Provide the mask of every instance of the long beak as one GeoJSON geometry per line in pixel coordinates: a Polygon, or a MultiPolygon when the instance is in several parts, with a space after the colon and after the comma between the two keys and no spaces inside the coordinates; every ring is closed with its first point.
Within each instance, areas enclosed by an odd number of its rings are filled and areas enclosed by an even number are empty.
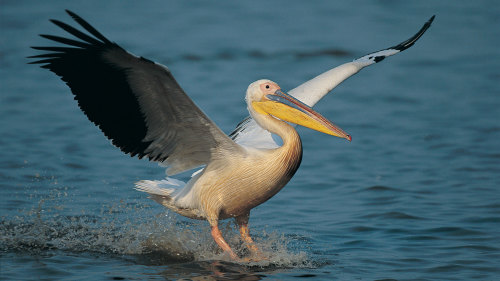
{"type": "Polygon", "coordinates": [[[274,116],[282,120],[306,127],[324,133],[346,139],[349,141],[352,139],[350,135],[305,104],[291,96],[278,89],[277,91],[272,94],[267,94],[264,100],[252,103],[252,105],[258,112],[274,116]]]}

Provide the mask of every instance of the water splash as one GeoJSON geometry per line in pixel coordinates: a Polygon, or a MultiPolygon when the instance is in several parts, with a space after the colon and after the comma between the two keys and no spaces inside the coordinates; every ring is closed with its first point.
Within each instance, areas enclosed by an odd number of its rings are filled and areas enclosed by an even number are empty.
{"type": "MultiPolygon", "coordinates": [[[[117,255],[143,265],[164,265],[176,263],[218,261],[231,262],[230,258],[220,250],[211,237],[208,224],[203,221],[186,220],[168,211],[156,213],[159,209],[147,204],[142,204],[132,201],[101,205],[99,210],[94,211],[90,210],[77,214],[65,205],[67,192],[55,191],[49,196],[40,200],[31,209],[20,211],[18,215],[2,217],[0,224],[0,252],[22,252],[26,254],[37,254],[55,251],[63,251],[77,253],[94,253],[108,255],[117,255]]],[[[304,252],[290,250],[293,239],[277,233],[260,232],[253,230],[255,240],[266,260],[244,264],[246,266],[282,268],[301,267],[315,267],[304,252]]],[[[229,220],[221,223],[221,229],[228,242],[240,256],[248,255],[248,250],[239,237],[233,222],[229,220]]]]}

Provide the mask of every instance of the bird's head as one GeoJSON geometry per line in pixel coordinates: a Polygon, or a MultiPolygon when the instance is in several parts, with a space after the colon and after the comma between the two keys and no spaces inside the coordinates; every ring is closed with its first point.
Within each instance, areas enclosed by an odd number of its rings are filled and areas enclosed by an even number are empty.
{"type": "Polygon", "coordinates": [[[351,136],[337,126],[315,111],[310,107],[291,96],[281,90],[280,86],[276,83],[267,79],[263,79],[250,84],[247,91],[246,98],[250,113],[253,115],[257,114],[270,115],[279,119],[299,125],[331,135],[346,139],[351,141],[351,136]]]}

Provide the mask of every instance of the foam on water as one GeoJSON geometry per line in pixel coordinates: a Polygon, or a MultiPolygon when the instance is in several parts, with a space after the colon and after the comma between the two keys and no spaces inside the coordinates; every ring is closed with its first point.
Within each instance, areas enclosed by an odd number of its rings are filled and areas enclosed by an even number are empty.
{"type": "MultiPolygon", "coordinates": [[[[213,240],[207,222],[185,220],[177,215],[168,211],[157,213],[158,209],[146,204],[139,204],[121,201],[117,203],[102,205],[98,216],[95,211],[76,215],[66,215],[71,212],[64,203],[68,194],[55,189],[48,198],[40,199],[37,205],[28,210],[21,210],[18,215],[11,217],[2,217],[0,224],[0,252],[19,252],[35,254],[57,251],[125,256],[145,265],[163,265],[181,262],[196,262],[217,260],[232,262],[230,258],[220,250],[213,240]]],[[[265,259],[257,262],[244,263],[249,266],[286,268],[293,267],[315,267],[304,252],[294,251],[290,245],[294,238],[277,233],[260,232],[253,230],[253,236],[265,259]]],[[[229,243],[240,256],[248,256],[249,252],[241,240],[233,222],[229,220],[221,222],[221,230],[229,243]]]]}

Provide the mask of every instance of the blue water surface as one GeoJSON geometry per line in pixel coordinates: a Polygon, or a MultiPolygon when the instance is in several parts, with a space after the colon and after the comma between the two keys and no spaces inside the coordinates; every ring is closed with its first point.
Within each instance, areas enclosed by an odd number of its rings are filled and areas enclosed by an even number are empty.
{"type": "MultiPolygon", "coordinates": [[[[49,1],[0,1],[0,280],[117,280],[168,279],[201,280],[289,280],[299,278],[321,280],[496,280],[500,275],[500,5],[495,1],[361,1],[350,2],[318,1],[147,1],[49,1]],[[133,53],[167,65],[187,93],[227,134],[247,115],[244,96],[247,86],[257,79],[268,78],[279,83],[283,89],[291,89],[322,72],[370,52],[397,44],[413,35],[434,13],[437,17],[429,30],[411,49],[370,67],[349,79],[318,103],[316,109],[352,135],[352,143],[300,127],[305,154],[299,172],[279,194],[252,211],[250,226],[257,243],[271,258],[257,264],[237,264],[221,254],[210,236],[208,223],[186,219],[167,210],[133,189],[135,180],[164,178],[164,170],[156,164],[121,154],[81,112],[66,85],[54,74],[27,63],[27,56],[39,54],[28,47],[52,44],[37,34],[66,35],[47,20],[51,18],[72,22],[63,9],[70,9],[85,18],[105,35],[133,53]]],[[[223,222],[223,234],[234,248],[243,249],[232,221],[223,222]]]]}

